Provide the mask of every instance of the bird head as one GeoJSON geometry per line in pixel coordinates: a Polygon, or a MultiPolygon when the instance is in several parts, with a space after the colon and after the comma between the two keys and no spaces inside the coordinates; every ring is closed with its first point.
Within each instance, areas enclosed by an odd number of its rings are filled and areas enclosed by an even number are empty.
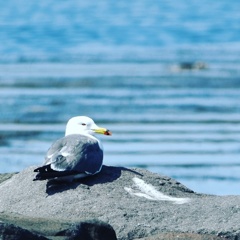
{"type": "Polygon", "coordinates": [[[87,134],[94,135],[95,133],[107,135],[111,135],[111,133],[108,129],[97,126],[92,119],[86,116],[78,116],[71,118],[68,122],[66,128],[65,136],[72,134],[87,134]]]}

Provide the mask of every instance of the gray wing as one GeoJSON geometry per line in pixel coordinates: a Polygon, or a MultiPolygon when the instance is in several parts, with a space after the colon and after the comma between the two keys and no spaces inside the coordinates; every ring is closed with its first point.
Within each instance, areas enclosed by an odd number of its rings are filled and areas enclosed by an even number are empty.
{"type": "Polygon", "coordinates": [[[69,135],[58,140],[51,146],[47,153],[45,160],[45,165],[50,165],[52,170],[61,171],[76,171],[80,173],[85,173],[92,174],[96,173],[101,170],[102,163],[103,159],[103,151],[101,150],[97,141],[93,139],[83,135],[77,134],[72,134],[74,135],[69,135]]]}

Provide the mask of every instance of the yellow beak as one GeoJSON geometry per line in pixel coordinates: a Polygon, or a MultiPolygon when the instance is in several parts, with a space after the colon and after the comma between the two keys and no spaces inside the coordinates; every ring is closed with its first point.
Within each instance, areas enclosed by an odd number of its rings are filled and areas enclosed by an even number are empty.
{"type": "Polygon", "coordinates": [[[112,134],[108,129],[104,128],[96,128],[98,129],[93,129],[94,132],[100,134],[108,135],[112,135],[112,134]]]}

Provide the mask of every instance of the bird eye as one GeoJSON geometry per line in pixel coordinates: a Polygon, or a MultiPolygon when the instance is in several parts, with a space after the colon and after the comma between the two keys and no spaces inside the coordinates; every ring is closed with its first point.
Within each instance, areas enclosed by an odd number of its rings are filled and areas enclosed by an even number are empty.
{"type": "Polygon", "coordinates": [[[86,126],[86,124],[84,123],[82,123],[82,126],[86,126]]]}

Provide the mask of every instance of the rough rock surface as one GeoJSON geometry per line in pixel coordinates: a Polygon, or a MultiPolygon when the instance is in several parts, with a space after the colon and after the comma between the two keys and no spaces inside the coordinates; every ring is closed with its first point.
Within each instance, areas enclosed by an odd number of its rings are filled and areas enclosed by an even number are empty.
{"type": "Polygon", "coordinates": [[[206,234],[188,233],[160,233],[162,234],[158,234],[151,237],[149,237],[138,239],[134,239],[137,240],[227,240],[227,238],[214,236],[215,235],[206,234]]]}
{"type": "Polygon", "coordinates": [[[104,166],[102,170],[98,175],[84,179],[78,182],[66,183],[57,183],[53,181],[32,181],[35,175],[33,171],[34,167],[28,168],[0,184],[0,220],[8,224],[12,223],[22,228],[51,239],[74,239],[74,234],[76,235],[94,219],[101,227],[103,234],[110,234],[114,237],[111,226],[115,229],[118,240],[144,238],[165,233],[169,234],[173,233],[204,234],[224,237],[228,239],[240,239],[240,196],[216,196],[199,194],[195,193],[178,182],[168,177],[152,173],[143,169],[130,169],[104,166]]]}
{"type": "Polygon", "coordinates": [[[0,184],[10,178],[17,173],[3,173],[5,174],[0,174],[0,184]]]}
{"type": "Polygon", "coordinates": [[[0,222],[0,239],[15,240],[25,240],[29,239],[34,240],[47,240],[47,238],[40,236],[29,231],[25,229],[23,229],[19,227],[12,224],[11,224],[0,222]]]}

